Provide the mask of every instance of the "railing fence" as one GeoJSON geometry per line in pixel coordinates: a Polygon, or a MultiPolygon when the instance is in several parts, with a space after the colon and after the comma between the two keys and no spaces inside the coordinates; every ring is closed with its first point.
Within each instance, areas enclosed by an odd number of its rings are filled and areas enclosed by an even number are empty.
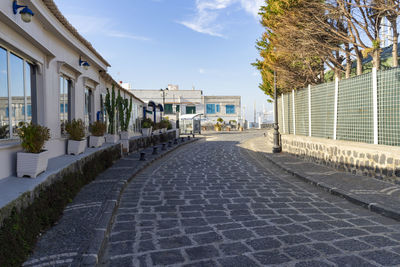
{"type": "Polygon", "coordinates": [[[396,146],[400,146],[400,67],[387,70],[376,71],[374,68],[371,73],[361,75],[347,79],[313,86],[283,94],[278,99],[278,119],[281,133],[351,141],[396,146]]]}

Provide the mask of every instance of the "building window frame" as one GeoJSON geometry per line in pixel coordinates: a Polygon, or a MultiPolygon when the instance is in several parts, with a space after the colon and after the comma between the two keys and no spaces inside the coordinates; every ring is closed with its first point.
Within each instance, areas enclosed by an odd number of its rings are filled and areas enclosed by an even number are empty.
{"type": "Polygon", "coordinates": [[[236,114],[235,109],[235,105],[225,105],[226,113],[227,114],[231,114],[229,115],[236,114]]]}
{"type": "Polygon", "coordinates": [[[0,49],[4,51],[5,59],[4,63],[5,77],[5,88],[4,92],[7,96],[4,96],[6,105],[7,105],[4,109],[4,117],[2,117],[0,127],[6,126],[8,129],[7,133],[4,129],[4,136],[0,136],[0,141],[15,140],[19,139],[17,134],[18,124],[21,122],[29,122],[37,123],[37,108],[36,85],[36,67],[30,60],[18,53],[0,44],[0,49]],[[23,96],[15,96],[13,90],[13,68],[11,63],[11,57],[14,57],[21,62],[22,69],[17,70],[16,74],[20,74],[23,80],[20,90],[22,87],[23,96]],[[17,98],[22,97],[22,103],[18,103],[17,98]],[[19,113],[20,117],[18,119],[17,117],[19,113]],[[30,104],[28,99],[30,96],[30,104]],[[17,112],[17,106],[19,107],[17,112]]]}
{"type": "Polygon", "coordinates": [[[206,114],[216,114],[216,104],[206,104],[206,114]]]}

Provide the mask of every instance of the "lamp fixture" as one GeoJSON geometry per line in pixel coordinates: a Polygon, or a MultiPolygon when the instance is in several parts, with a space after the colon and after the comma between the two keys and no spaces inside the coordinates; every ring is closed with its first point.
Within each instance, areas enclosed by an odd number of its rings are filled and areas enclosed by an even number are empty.
{"type": "Polygon", "coordinates": [[[23,9],[19,12],[21,15],[22,20],[27,23],[31,22],[32,16],[34,16],[34,14],[32,10],[27,7],[29,6],[23,5],[19,5],[17,4],[17,0],[14,0],[13,3],[13,13],[16,14],[18,13],[18,9],[21,8],[23,9]]]}
{"type": "Polygon", "coordinates": [[[83,66],[84,69],[87,70],[89,69],[90,65],[87,61],[83,61],[80,56],[79,61],[79,66],[83,66]]]}

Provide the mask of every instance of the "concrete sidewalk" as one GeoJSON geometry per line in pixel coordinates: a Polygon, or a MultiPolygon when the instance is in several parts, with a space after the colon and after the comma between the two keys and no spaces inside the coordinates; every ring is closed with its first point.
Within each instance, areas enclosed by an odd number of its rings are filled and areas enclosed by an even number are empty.
{"type": "Polygon", "coordinates": [[[341,172],[335,169],[325,166],[305,161],[295,156],[284,152],[277,154],[272,154],[272,145],[267,137],[262,136],[249,140],[243,144],[245,148],[258,152],[258,154],[273,163],[282,169],[307,182],[322,188],[332,194],[340,196],[354,203],[364,207],[372,211],[400,221],[400,186],[373,178],[364,176],[353,175],[346,172],[341,172]]]}

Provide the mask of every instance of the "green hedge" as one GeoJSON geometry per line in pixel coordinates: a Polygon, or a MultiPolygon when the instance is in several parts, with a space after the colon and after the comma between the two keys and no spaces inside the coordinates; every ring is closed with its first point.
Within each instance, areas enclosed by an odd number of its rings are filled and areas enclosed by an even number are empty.
{"type": "Polygon", "coordinates": [[[39,235],[54,225],[60,218],[66,205],[75,197],[82,187],[94,180],[98,174],[110,167],[114,161],[120,158],[120,147],[114,147],[104,151],[96,153],[84,160],[80,168],[75,168],[75,171],[63,174],[62,177],[50,185],[37,191],[36,197],[32,204],[25,208],[18,210],[14,208],[9,218],[5,219],[0,230],[0,266],[21,266],[33,250],[39,235]]]}

